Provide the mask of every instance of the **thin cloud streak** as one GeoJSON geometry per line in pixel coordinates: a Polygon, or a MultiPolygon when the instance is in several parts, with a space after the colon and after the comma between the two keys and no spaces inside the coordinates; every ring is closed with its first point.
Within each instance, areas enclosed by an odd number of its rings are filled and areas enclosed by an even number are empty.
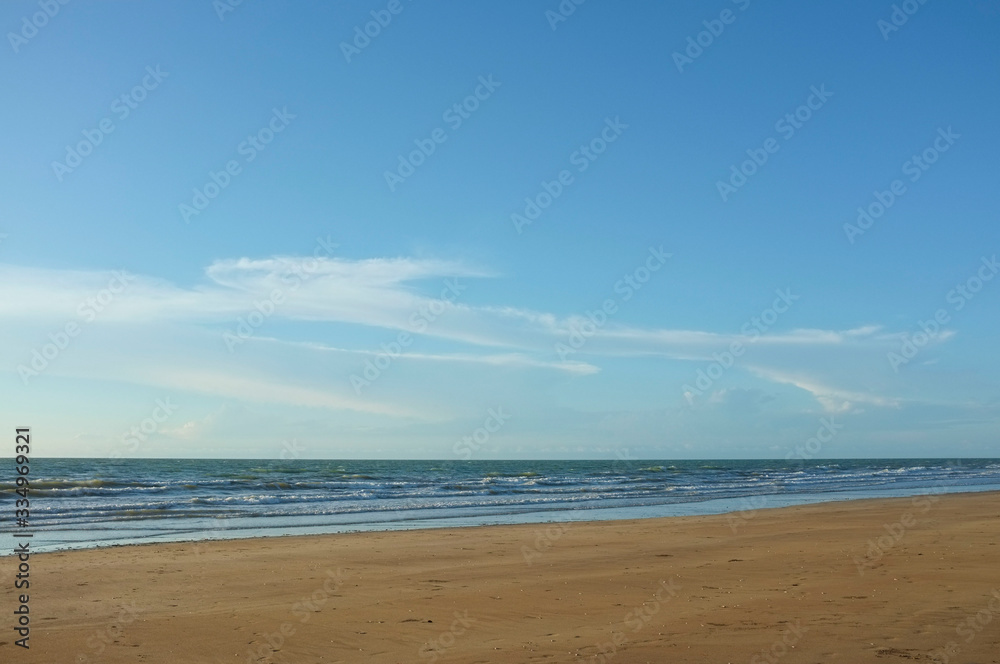
{"type": "MultiPolygon", "coordinates": [[[[742,334],[632,327],[612,321],[581,336],[586,319],[506,306],[470,304],[458,301],[473,284],[464,280],[497,276],[490,271],[455,261],[403,258],[357,260],[279,256],[273,258],[217,260],[204,270],[208,282],[187,289],[146,275],[125,275],[127,287],[115,294],[96,320],[101,326],[172,325],[211,337],[210,327],[233,326],[237,318],[248,316],[262,300],[272,304],[269,318],[302,324],[297,336],[331,336],[330,324],[353,324],[391,331],[383,341],[391,342],[397,332],[508,352],[401,352],[400,360],[547,370],[585,377],[602,371],[598,364],[580,358],[660,357],[668,360],[705,361],[738,342],[760,354],[749,371],[770,382],[791,384],[810,392],[829,412],[840,412],[861,403],[882,407],[898,407],[899,400],[849,389],[829,387],[830,378],[800,377],[786,367],[807,365],[809,372],[836,375],[838,362],[825,357],[834,349],[877,362],[900,338],[873,324],[842,330],[802,328],[761,334],[751,339],[742,334]],[[558,361],[557,344],[566,343],[574,333],[583,341],[569,358],[558,361]],[[416,330],[413,317],[422,317],[426,324],[416,330]],[[421,293],[429,289],[441,292],[441,298],[421,293]]],[[[6,296],[0,304],[0,315],[59,328],[75,317],[78,305],[107,288],[111,279],[123,279],[122,273],[36,269],[0,264],[0,283],[6,284],[6,296]]],[[[222,361],[207,375],[191,382],[169,380],[170,371],[158,375],[172,385],[203,385],[213,393],[249,401],[270,400],[405,417],[416,415],[405,409],[357,400],[346,396],[285,383],[279,375],[271,391],[239,375],[239,368],[222,361]]],[[[272,334],[250,339],[300,347],[317,352],[351,353],[368,358],[381,352],[378,345],[353,350],[312,341],[294,342],[281,339],[272,334]]]]}

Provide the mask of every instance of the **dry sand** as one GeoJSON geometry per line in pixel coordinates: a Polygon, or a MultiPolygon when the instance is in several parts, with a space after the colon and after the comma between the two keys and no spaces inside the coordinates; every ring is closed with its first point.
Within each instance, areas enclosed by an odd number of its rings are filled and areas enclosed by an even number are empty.
{"type": "Polygon", "coordinates": [[[177,664],[208,662],[591,662],[852,662],[936,661],[1000,663],[1000,492],[833,503],[718,516],[579,523],[566,526],[522,525],[136,546],[31,556],[31,650],[13,645],[14,558],[0,558],[1,663],[130,662],[177,664]]]}

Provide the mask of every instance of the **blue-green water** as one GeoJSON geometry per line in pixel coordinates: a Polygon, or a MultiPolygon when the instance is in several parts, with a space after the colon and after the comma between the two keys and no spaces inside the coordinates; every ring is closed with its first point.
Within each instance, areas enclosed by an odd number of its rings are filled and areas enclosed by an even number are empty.
{"type": "MultiPolygon", "coordinates": [[[[628,518],[714,513],[841,499],[1000,489],[1000,459],[935,459],[775,461],[748,460],[718,461],[424,461],[34,459],[31,466],[31,523],[36,551],[142,542],[505,523],[628,518]]],[[[0,481],[0,493],[5,499],[0,532],[14,532],[14,484],[0,481]]]]}

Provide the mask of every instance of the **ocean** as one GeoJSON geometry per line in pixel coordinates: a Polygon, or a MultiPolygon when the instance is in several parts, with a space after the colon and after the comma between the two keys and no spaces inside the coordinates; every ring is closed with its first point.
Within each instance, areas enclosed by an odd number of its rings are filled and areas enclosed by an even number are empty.
{"type": "MultiPolygon", "coordinates": [[[[385,461],[346,460],[62,459],[35,458],[31,460],[30,522],[35,552],[152,542],[497,524],[614,519],[721,513],[835,500],[970,491],[1000,490],[1000,459],[972,459],[651,461],[647,460],[535,461],[385,461]]],[[[0,480],[0,492],[7,507],[0,522],[0,533],[14,533],[14,482],[0,480]]]]}

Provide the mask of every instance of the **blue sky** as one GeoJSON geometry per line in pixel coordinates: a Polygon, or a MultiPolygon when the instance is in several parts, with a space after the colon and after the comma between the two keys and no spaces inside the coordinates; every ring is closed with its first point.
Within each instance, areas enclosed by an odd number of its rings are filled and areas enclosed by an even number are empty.
{"type": "Polygon", "coordinates": [[[263,2],[3,3],[2,204],[0,208],[0,398],[4,427],[32,426],[39,453],[51,456],[405,458],[762,458],[996,456],[1000,416],[996,331],[1000,322],[996,175],[1000,2],[894,3],[632,2],[263,2]]]}

